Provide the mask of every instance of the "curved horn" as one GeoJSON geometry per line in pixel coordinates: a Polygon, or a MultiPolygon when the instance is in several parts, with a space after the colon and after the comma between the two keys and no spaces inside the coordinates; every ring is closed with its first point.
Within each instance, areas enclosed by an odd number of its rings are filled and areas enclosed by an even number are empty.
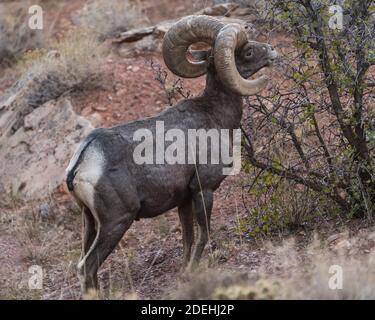
{"type": "Polygon", "coordinates": [[[223,23],[216,19],[208,16],[201,15],[199,16],[190,16],[182,19],[172,26],[165,35],[162,48],[164,61],[168,68],[176,75],[187,78],[193,78],[201,76],[207,72],[207,61],[192,62],[187,59],[186,54],[190,45],[197,42],[204,42],[212,46],[213,46],[216,38],[220,30],[224,27],[223,23]]]}
{"type": "Polygon", "coordinates": [[[266,85],[269,79],[267,76],[262,76],[254,80],[248,80],[243,78],[238,72],[235,61],[235,51],[243,46],[247,41],[247,37],[245,32],[240,25],[234,24],[229,24],[222,28],[218,35],[215,43],[214,54],[215,65],[218,75],[225,86],[237,94],[245,96],[255,94],[262,90],[266,85]]]}

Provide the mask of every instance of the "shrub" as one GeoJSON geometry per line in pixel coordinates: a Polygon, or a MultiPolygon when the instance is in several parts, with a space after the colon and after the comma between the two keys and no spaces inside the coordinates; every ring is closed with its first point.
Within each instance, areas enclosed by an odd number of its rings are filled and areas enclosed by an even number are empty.
{"type": "Polygon", "coordinates": [[[276,175],[266,170],[261,170],[251,165],[249,161],[245,159],[245,164],[243,168],[244,176],[244,181],[242,182],[243,204],[247,214],[238,220],[237,232],[242,236],[249,239],[267,237],[283,237],[300,230],[309,230],[317,224],[329,218],[339,218],[340,214],[340,207],[325,196],[303,185],[276,175]]]}
{"type": "Polygon", "coordinates": [[[26,96],[29,106],[36,107],[52,99],[56,99],[64,93],[80,90],[88,89],[96,84],[100,71],[100,66],[107,50],[104,44],[99,41],[97,34],[86,30],[77,30],[70,33],[61,41],[53,45],[50,51],[43,50],[36,52],[32,52],[25,57],[24,65],[26,69],[23,76],[17,85],[28,83],[29,89],[26,96]]]}
{"type": "MultiPolygon", "coordinates": [[[[276,84],[268,91],[248,99],[248,118],[244,122],[245,145],[248,165],[256,168],[257,176],[261,177],[264,173],[289,181],[313,191],[338,206],[341,212],[349,217],[355,216],[372,218],[375,207],[374,119],[373,103],[375,103],[372,71],[375,64],[372,54],[375,45],[374,41],[375,27],[373,21],[374,6],[371,1],[345,1],[344,6],[345,17],[343,31],[329,28],[329,1],[322,0],[316,1],[282,1],[274,0],[272,1],[274,17],[268,21],[267,30],[273,24],[277,29],[272,31],[288,32],[288,37],[284,37],[279,52],[282,56],[278,68],[274,69],[276,84]],[[275,19],[280,23],[274,23],[275,19]]],[[[276,185],[281,180],[271,178],[271,184],[276,185]]]]}
{"type": "Polygon", "coordinates": [[[239,220],[239,226],[238,231],[248,237],[253,237],[275,235],[279,235],[283,236],[303,228],[310,228],[315,222],[319,222],[328,211],[332,217],[338,214],[339,208],[328,201],[327,198],[312,190],[304,186],[299,185],[291,181],[285,180],[266,171],[256,177],[254,183],[248,191],[248,198],[251,205],[247,206],[248,215],[239,220]]]}
{"type": "Polygon", "coordinates": [[[12,64],[27,50],[42,47],[44,42],[43,37],[43,32],[40,30],[33,30],[28,27],[28,16],[23,7],[11,7],[10,4],[0,4],[0,66],[8,66],[12,64]]]}
{"type": "Polygon", "coordinates": [[[150,65],[154,72],[154,78],[160,85],[163,90],[168,101],[169,105],[173,106],[173,101],[178,101],[181,97],[186,99],[192,96],[190,90],[184,90],[184,84],[182,79],[180,78],[173,80],[168,79],[168,72],[159,64],[151,60],[150,65]]]}

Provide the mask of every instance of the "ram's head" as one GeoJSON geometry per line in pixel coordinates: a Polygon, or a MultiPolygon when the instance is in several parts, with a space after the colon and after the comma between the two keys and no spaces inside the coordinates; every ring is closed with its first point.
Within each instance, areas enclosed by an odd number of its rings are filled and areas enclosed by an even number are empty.
{"type": "Polygon", "coordinates": [[[178,21],[165,35],[163,45],[163,54],[165,62],[169,69],[174,73],[179,76],[187,78],[194,78],[203,75],[207,72],[209,61],[207,56],[201,54],[202,60],[198,61],[192,61],[187,57],[187,53],[191,45],[198,42],[204,42],[212,47],[211,52],[213,58],[216,71],[222,83],[233,92],[244,96],[256,94],[264,88],[268,81],[268,77],[264,75],[254,79],[247,79],[264,67],[271,65],[277,56],[276,52],[270,44],[261,43],[249,40],[244,26],[240,24],[234,23],[226,24],[215,18],[207,16],[189,16],[178,21]]]}

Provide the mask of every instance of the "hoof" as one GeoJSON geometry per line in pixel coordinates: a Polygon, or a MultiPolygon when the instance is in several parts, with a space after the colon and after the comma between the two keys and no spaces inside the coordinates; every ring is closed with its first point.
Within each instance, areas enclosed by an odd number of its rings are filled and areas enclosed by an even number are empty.
{"type": "Polygon", "coordinates": [[[99,300],[99,291],[95,289],[90,289],[86,291],[83,295],[83,300],[99,300]]]}

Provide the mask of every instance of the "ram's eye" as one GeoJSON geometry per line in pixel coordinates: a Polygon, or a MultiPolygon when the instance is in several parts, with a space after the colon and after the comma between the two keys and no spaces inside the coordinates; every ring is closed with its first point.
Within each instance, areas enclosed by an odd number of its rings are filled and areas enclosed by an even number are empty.
{"type": "Polygon", "coordinates": [[[252,48],[250,49],[246,52],[245,57],[247,59],[251,58],[253,55],[253,49],[252,48]]]}

